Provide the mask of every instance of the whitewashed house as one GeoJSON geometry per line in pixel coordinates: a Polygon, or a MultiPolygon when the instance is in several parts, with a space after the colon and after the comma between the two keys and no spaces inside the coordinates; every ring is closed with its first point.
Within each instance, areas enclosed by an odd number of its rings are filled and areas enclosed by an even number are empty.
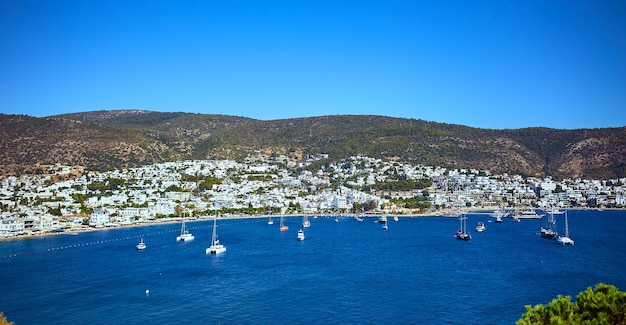
{"type": "Polygon", "coordinates": [[[89,225],[92,227],[102,227],[108,223],[110,222],[110,217],[109,213],[105,210],[104,209],[96,208],[91,215],[89,225]]]}

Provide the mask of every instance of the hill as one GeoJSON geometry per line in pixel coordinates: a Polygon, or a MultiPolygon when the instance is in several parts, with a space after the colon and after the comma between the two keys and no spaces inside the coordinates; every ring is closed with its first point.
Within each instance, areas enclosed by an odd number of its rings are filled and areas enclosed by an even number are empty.
{"type": "Polygon", "coordinates": [[[544,128],[530,128],[510,130],[492,130],[419,120],[366,115],[339,115],[265,121],[236,116],[184,113],[166,113],[136,110],[97,111],[38,118],[22,115],[0,115],[0,158],[2,170],[0,176],[25,174],[41,172],[42,165],[58,164],[83,166],[92,170],[104,170],[185,159],[239,159],[258,151],[268,154],[285,154],[301,160],[309,154],[328,153],[334,160],[357,154],[435,166],[486,169],[494,173],[514,173],[537,176],[550,175],[556,178],[586,178],[607,179],[626,176],[626,127],[618,128],[563,130],[544,128]]]}

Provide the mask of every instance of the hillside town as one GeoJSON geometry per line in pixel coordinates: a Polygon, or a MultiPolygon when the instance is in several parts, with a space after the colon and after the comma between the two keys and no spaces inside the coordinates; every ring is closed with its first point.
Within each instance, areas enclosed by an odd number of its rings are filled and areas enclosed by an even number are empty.
{"type": "Polygon", "coordinates": [[[85,171],[79,177],[58,181],[58,176],[71,174],[73,167],[57,165],[49,166],[45,174],[3,178],[0,182],[0,238],[82,231],[102,228],[177,221],[183,218],[200,219],[219,214],[223,217],[257,217],[269,214],[298,215],[386,214],[402,216],[452,215],[466,209],[486,210],[526,208],[531,209],[584,209],[623,208],[626,204],[626,179],[602,180],[569,179],[557,181],[547,178],[526,177],[519,175],[493,175],[486,170],[458,169],[415,165],[360,156],[340,161],[331,161],[327,155],[320,154],[301,162],[282,155],[264,156],[260,154],[240,162],[229,160],[198,160],[173,162],[106,172],[85,171]]]}

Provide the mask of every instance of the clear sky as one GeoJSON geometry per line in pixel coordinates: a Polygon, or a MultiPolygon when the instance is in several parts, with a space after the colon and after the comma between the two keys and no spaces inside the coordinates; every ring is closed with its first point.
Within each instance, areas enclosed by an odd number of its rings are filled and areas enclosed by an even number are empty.
{"type": "Polygon", "coordinates": [[[263,1],[209,0],[198,1],[8,0],[0,1],[0,113],[42,116],[95,110],[128,109],[234,115],[265,120],[343,114],[369,114],[418,119],[496,129],[542,126],[565,129],[626,126],[626,0],[491,0],[332,1],[316,0],[263,1]]]}

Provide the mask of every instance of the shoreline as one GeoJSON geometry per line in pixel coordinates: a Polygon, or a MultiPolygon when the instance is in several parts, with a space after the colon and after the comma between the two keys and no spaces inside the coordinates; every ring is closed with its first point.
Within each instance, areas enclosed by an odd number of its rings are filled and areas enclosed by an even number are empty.
{"type": "MultiPolygon", "coordinates": [[[[222,215],[218,218],[224,220],[248,219],[275,218],[286,217],[284,218],[305,217],[316,217],[333,218],[337,217],[344,218],[352,218],[356,216],[368,218],[376,218],[383,215],[401,218],[436,217],[444,217],[453,218],[446,215],[452,211],[448,209],[433,212],[416,214],[386,214],[382,213],[370,214],[356,214],[352,213],[346,214],[338,214],[334,213],[324,214],[270,214],[238,215],[222,215]]],[[[116,229],[173,224],[177,224],[183,221],[182,217],[166,218],[149,222],[137,223],[107,227],[87,227],[58,232],[51,231],[47,232],[32,234],[24,234],[8,237],[1,237],[0,242],[5,241],[61,235],[79,234],[86,232],[102,231],[116,229]]],[[[497,207],[482,207],[480,208],[468,208],[464,211],[474,214],[488,214],[501,208],[497,207]]],[[[626,208],[562,208],[562,210],[572,210],[576,211],[580,210],[587,211],[591,210],[602,211],[621,211],[626,210],[626,208]]],[[[212,220],[213,216],[206,215],[193,218],[187,218],[184,222],[189,223],[212,220]]]]}

